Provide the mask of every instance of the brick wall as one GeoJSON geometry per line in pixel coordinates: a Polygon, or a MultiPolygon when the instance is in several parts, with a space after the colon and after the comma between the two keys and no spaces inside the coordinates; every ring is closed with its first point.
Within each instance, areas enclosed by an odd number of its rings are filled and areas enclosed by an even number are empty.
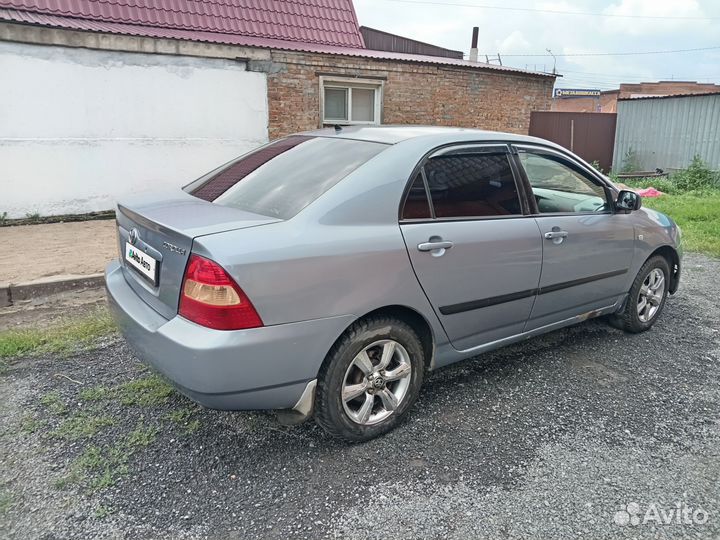
{"type": "Polygon", "coordinates": [[[605,91],[598,97],[565,97],[553,98],[551,110],[561,112],[592,112],[615,113],[617,106],[618,91],[605,91]]]}
{"type": "Polygon", "coordinates": [[[320,98],[319,75],[384,79],[383,124],[418,124],[469,127],[528,134],[530,111],[550,109],[553,78],[473,68],[467,68],[327,55],[273,51],[271,66],[262,66],[268,77],[269,133],[271,139],[291,133],[320,127],[320,98]]]}
{"type": "Polygon", "coordinates": [[[659,82],[630,84],[624,83],[620,85],[620,99],[632,97],[636,95],[644,96],[647,95],[667,95],[692,94],[714,92],[720,91],[720,85],[700,83],[689,81],[661,81],[659,82]]]}
{"type": "Polygon", "coordinates": [[[599,98],[588,97],[584,98],[553,98],[552,110],[562,112],[594,112],[613,113],[617,112],[617,98],[624,99],[636,96],[694,94],[720,91],[720,85],[699,83],[690,81],[659,81],[661,82],[624,83],[620,85],[619,90],[603,92],[599,98]]]}

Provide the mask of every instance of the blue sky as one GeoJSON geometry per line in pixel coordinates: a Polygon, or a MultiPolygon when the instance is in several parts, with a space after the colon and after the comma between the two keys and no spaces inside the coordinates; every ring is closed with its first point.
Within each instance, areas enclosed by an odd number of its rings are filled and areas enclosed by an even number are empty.
{"type": "Polygon", "coordinates": [[[552,71],[553,59],[546,53],[547,48],[557,55],[557,71],[564,76],[558,79],[557,87],[610,89],[622,82],[669,80],[691,80],[720,83],[720,0],[580,0],[576,1],[496,0],[353,0],[360,24],[465,52],[469,51],[472,27],[479,26],[479,56],[500,54],[506,66],[552,71]],[[700,48],[717,47],[713,50],[678,53],[614,56],[559,56],[605,53],[659,51],[700,48]],[[581,12],[604,15],[573,15],[550,12],[581,12]],[[504,9],[486,9],[472,6],[497,6],[504,9]],[[506,8],[515,8],[547,11],[513,11],[506,8]],[[547,55],[535,57],[513,57],[528,54],[547,55]]]}

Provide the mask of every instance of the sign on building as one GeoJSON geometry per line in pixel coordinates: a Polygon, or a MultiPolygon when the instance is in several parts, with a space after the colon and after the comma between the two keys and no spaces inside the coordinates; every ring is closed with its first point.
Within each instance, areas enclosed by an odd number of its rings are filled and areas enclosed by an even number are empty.
{"type": "Polygon", "coordinates": [[[601,90],[597,89],[583,89],[561,88],[556,88],[554,91],[554,97],[557,98],[589,97],[599,97],[601,94],[601,90]]]}

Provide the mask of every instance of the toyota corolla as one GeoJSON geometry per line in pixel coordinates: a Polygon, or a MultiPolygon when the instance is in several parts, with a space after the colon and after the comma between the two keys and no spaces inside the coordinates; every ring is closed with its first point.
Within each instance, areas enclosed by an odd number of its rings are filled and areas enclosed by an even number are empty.
{"type": "Polygon", "coordinates": [[[601,315],[627,332],[644,332],[658,320],[667,297],[678,289],[682,254],[679,228],[665,215],[642,207],[638,194],[620,189],[584,161],[555,144],[531,137],[466,129],[419,127],[361,127],[330,129],[288,136],[235,159],[175,192],[123,201],[117,207],[119,258],[105,270],[109,301],[128,342],[141,358],[169,378],[183,394],[208,407],[233,410],[276,409],[285,421],[300,421],[312,416],[329,434],[355,441],[370,439],[394,428],[412,407],[427,372],[484,352],[601,315]]]}

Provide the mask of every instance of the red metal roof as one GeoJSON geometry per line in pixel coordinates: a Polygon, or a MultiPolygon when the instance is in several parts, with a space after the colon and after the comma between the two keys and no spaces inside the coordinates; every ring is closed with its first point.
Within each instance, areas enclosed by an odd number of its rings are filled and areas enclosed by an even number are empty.
{"type": "MultiPolygon", "coordinates": [[[[454,58],[364,49],[351,0],[103,0],[0,0],[0,20],[65,29],[157,38],[175,39],[242,46],[338,55],[384,60],[444,65],[552,77],[556,75],[454,58]],[[350,34],[327,30],[317,33],[317,37],[324,37],[326,41],[313,40],[307,28],[301,31],[299,26],[275,28],[274,23],[254,24],[255,34],[231,30],[217,30],[232,24],[223,22],[224,14],[232,11],[235,23],[239,25],[240,4],[258,6],[303,5],[309,12],[325,15],[315,17],[314,21],[334,28],[337,22],[323,18],[335,9],[329,6],[343,5],[352,18],[355,37],[351,39],[350,34]],[[169,21],[167,13],[176,14],[172,24],[159,21],[157,11],[167,11],[164,21],[169,21]],[[215,13],[208,20],[198,10],[215,13]],[[183,11],[173,11],[167,6],[183,6],[183,11]],[[194,28],[193,24],[200,26],[202,20],[207,28],[194,28]],[[344,39],[352,43],[336,43],[344,39]],[[153,5],[152,9],[143,6],[153,5]],[[286,34],[291,37],[278,37],[286,34]]],[[[257,13],[270,8],[266,7],[252,12],[257,13]]]]}
{"type": "Polygon", "coordinates": [[[364,47],[353,5],[351,0],[0,0],[0,8],[17,11],[8,18],[42,24],[47,16],[66,19],[64,27],[99,25],[110,23],[158,29],[205,33],[214,33],[359,48],[364,47]]]}

